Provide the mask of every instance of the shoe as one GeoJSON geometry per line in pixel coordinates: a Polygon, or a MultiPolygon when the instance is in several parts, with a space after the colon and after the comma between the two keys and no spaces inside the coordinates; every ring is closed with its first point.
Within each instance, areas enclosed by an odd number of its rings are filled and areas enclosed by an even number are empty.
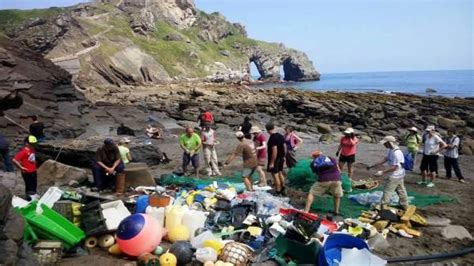
{"type": "Polygon", "coordinates": [[[459,179],[460,184],[461,183],[465,183],[465,180],[463,179],[459,179]]]}
{"type": "Polygon", "coordinates": [[[435,186],[436,185],[432,182],[428,182],[430,183],[427,183],[426,187],[431,188],[435,186]]]}
{"type": "Polygon", "coordinates": [[[212,172],[207,172],[207,176],[214,176],[214,173],[212,172]]]}
{"type": "Polygon", "coordinates": [[[221,176],[223,175],[219,172],[216,172],[212,174],[215,176],[221,176]]]}
{"type": "Polygon", "coordinates": [[[425,181],[417,181],[416,184],[421,185],[425,185],[428,183],[425,181]]]}

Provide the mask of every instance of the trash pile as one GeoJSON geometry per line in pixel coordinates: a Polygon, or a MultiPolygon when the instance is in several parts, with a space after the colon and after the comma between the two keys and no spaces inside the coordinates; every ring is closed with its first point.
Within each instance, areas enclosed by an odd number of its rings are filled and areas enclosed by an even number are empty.
{"type": "MultiPolygon", "coordinates": [[[[330,217],[325,218],[295,209],[286,198],[276,197],[265,191],[241,191],[240,184],[231,182],[193,183],[184,187],[171,184],[166,185],[139,187],[129,196],[120,200],[108,200],[104,197],[76,191],[63,191],[53,186],[37,201],[27,202],[18,198],[13,198],[13,206],[26,219],[25,240],[34,247],[36,258],[43,263],[57,263],[63,254],[87,255],[89,251],[101,249],[118,258],[137,260],[140,265],[183,265],[191,263],[200,263],[206,265],[243,265],[273,260],[282,265],[314,264],[327,265],[346,261],[353,256],[371,262],[370,265],[383,265],[385,261],[373,255],[369,250],[372,228],[386,219],[381,211],[379,219],[374,216],[376,212],[364,214],[359,220],[353,219],[337,223],[330,217]],[[369,234],[358,233],[369,229],[369,234]]],[[[399,221],[389,222],[385,227],[414,233],[398,225],[399,221]]],[[[385,228],[381,232],[376,233],[382,235],[385,228]]]]}

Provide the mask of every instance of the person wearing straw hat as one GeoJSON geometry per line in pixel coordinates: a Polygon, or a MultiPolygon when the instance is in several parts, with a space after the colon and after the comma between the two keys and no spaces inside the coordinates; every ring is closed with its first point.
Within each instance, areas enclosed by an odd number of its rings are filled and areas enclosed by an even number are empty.
{"type": "Polygon", "coordinates": [[[243,164],[242,175],[247,191],[253,191],[252,181],[251,179],[253,174],[256,170],[258,163],[255,149],[252,141],[246,138],[244,132],[239,131],[234,134],[240,143],[231,155],[230,154],[224,164],[224,167],[227,167],[236,157],[240,155],[242,156],[243,164]]]}
{"type": "MultiPolygon", "coordinates": [[[[405,140],[407,148],[408,153],[409,153],[413,160],[413,165],[415,165],[416,159],[416,155],[418,151],[419,147],[421,143],[421,137],[417,134],[418,130],[416,127],[412,127],[408,129],[408,134],[406,135],[405,140]]],[[[409,170],[414,170],[412,169],[411,169],[409,170]]]]}
{"type": "Polygon", "coordinates": [[[122,138],[119,142],[118,148],[120,153],[121,158],[124,164],[126,165],[132,161],[132,157],[130,151],[130,150],[128,147],[129,143],[131,142],[130,139],[126,138],[122,138]]]}
{"type": "Polygon", "coordinates": [[[357,145],[359,141],[357,137],[356,137],[352,128],[348,128],[343,132],[344,136],[340,140],[340,144],[336,153],[336,156],[339,156],[339,167],[341,171],[343,171],[345,162],[347,163],[348,169],[348,176],[352,181],[353,172],[353,168],[352,166],[355,161],[355,157],[357,149],[357,145]]]}
{"type": "Polygon", "coordinates": [[[404,185],[405,170],[403,166],[404,162],[404,157],[403,153],[398,146],[397,142],[395,137],[391,136],[387,136],[379,143],[384,145],[388,150],[387,154],[382,161],[373,165],[368,167],[368,169],[380,166],[388,162],[389,167],[383,170],[378,171],[375,176],[381,177],[388,174],[384,187],[383,194],[381,202],[382,206],[390,204],[390,199],[393,192],[396,192],[399,197],[399,203],[403,209],[407,209],[408,205],[408,198],[405,186],[404,185]]]}
{"type": "Polygon", "coordinates": [[[313,162],[310,165],[313,172],[318,175],[318,179],[312,186],[308,194],[305,209],[306,212],[309,212],[315,196],[322,196],[328,192],[333,196],[334,206],[334,210],[333,212],[335,215],[339,215],[340,200],[343,195],[343,192],[341,180],[341,172],[337,163],[337,159],[323,155],[321,151],[314,151],[311,155],[313,159],[319,161],[316,166],[313,162]]]}
{"type": "Polygon", "coordinates": [[[254,146],[256,150],[257,155],[258,165],[256,170],[259,174],[260,177],[259,186],[267,186],[266,175],[264,170],[263,169],[266,163],[267,152],[266,151],[266,138],[261,129],[257,126],[252,126],[251,131],[250,129],[250,134],[253,135],[254,146]]]}
{"type": "Polygon", "coordinates": [[[422,178],[423,179],[416,184],[425,185],[428,187],[434,187],[434,181],[438,172],[438,168],[437,159],[438,161],[440,151],[441,151],[447,147],[447,145],[436,132],[434,126],[430,124],[425,130],[426,132],[423,143],[423,155],[420,167],[422,178]],[[427,175],[430,179],[429,182],[426,181],[427,175]]]}
{"type": "Polygon", "coordinates": [[[22,177],[24,181],[25,185],[25,194],[27,200],[38,199],[37,190],[37,174],[36,155],[35,146],[38,142],[36,136],[30,135],[24,139],[24,146],[14,157],[12,161],[15,166],[21,170],[22,177]]]}

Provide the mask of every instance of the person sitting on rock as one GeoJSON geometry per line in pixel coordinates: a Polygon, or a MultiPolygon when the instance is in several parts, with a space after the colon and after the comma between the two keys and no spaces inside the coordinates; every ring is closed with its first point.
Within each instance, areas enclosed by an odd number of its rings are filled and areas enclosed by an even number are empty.
{"type": "Polygon", "coordinates": [[[129,147],[128,146],[131,141],[127,138],[122,138],[124,139],[121,139],[118,146],[120,154],[122,160],[125,165],[131,162],[132,160],[132,158],[129,147]]]}
{"type": "Polygon", "coordinates": [[[239,130],[240,131],[244,133],[246,139],[252,139],[252,133],[251,135],[250,131],[252,127],[252,124],[250,123],[250,119],[247,115],[244,119],[243,123],[240,125],[239,130]]]}
{"type": "Polygon", "coordinates": [[[404,185],[405,170],[403,166],[404,162],[404,157],[403,153],[398,146],[395,137],[391,136],[386,136],[379,144],[383,144],[388,151],[384,159],[377,163],[366,168],[370,169],[382,165],[387,162],[389,167],[384,170],[379,171],[374,175],[380,177],[389,174],[389,177],[386,181],[384,187],[383,194],[381,202],[382,206],[389,205],[391,196],[393,192],[397,193],[399,197],[399,203],[403,209],[407,209],[408,205],[408,198],[405,186],[404,185]]]}
{"type": "Polygon", "coordinates": [[[317,181],[313,184],[307,197],[305,208],[306,213],[310,211],[315,196],[320,197],[329,192],[333,197],[334,205],[334,209],[333,213],[336,215],[339,215],[340,200],[343,195],[343,192],[341,178],[341,172],[337,163],[337,159],[327,156],[323,155],[321,151],[314,151],[311,155],[313,160],[310,166],[312,170],[318,177],[317,181]]]}
{"type": "Polygon", "coordinates": [[[4,171],[9,172],[13,172],[14,170],[11,160],[9,152],[9,144],[5,136],[0,133],[0,155],[3,159],[4,171]]]}
{"type": "Polygon", "coordinates": [[[37,140],[35,136],[30,135],[24,139],[24,147],[15,155],[13,159],[13,163],[16,167],[20,169],[23,179],[25,183],[25,194],[27,200],[38,199],[37,190],[37,175],[36,154],[35,145],[37,144],[37,140]]]}
{"type": "MultiPolygon", "coordinates": [[[[405,139],[408,153],[410,154],[413,160],[413,165],[415,165],[416,159],[416,155],[418,151],[419,147],[421,143],[421,138],[418,134],[418,129],[415,127],[410,127],[412,128],[408,129],[408,133],[405,139]]],[[[409,169],[412,170],[414,169],[409,169]]]]}
{"type": "Polygon", "coordinates": [[[296,156],[296,150],[300,148],[303,143],[303,141],[296,133],[294,127],[288,125],[285,129],[285,143],[287,148],[286,159],[286,164],[289,169],[293,168],[296,164],[297,163],[296,156]]]}
{"type": "Polygon", "coordinates": [[[258,163],[255,148],[253,142],[245,137],[244,133],[238,130],[235,135],[239,142],[239,144],[234,151],[227,159],[224,164],[224,168],[233,161],[236,157],[241,155],[243,162],[242,175],[247,191],[253,191],[252,180],[252,176],[258,167],[258,163]]]}
{"type": "Polygon", "coordinates": [[[103,146],[98,149],[96,153],[96,158],[92,168],[93,175],[94,181],[96,188],[100,191],[111,189],[115,181],[116,194],[124,193],[125,189],[125,183],[124,164],[121,158],[119,149],[112,139],[106,138],[104,142],[103,146]]]}
{"type": "Polygon", "coordinates": [[[202,145],[201,140],[198,134],[194,133],[194,129],[191,127],[187,127],[184,134],[181,135],[179,139],[180,143],[180,146],[183,150],[183,157],[182,168],[185,175],[188,175],[187,168],[190,162],[192,164],[196,177],[200,176],[199,175],[199,154],[198,152],[202,145]]]}
{"type": "Polygon", "coordinates": [[[357,150],[357,145],[359,141],[357,137],[356,137],[352,128],[347,128],[344,132],[344,136],[340,140],[340,144],[336,153],[336,156],[339,156],[339,167],[342,172],[344,168],[344,164],[347,163],[348,169],[348,175],[351,180],[353,176],[353,164],[355,161],[355,157],[357,150]]]}
{"type": "Polygon", "coordinates": [[[33,122],[34,123],[30,124],[29,129],[31,135],[35,136],[38,142],[41,142],[45,140],[44,129],[45,128],[43,123],[38,120],[38,116],[34,115],[31,117],[33,122]]]}
{"type": "Polygon", "coordinates": [[[119,127],[117,129],[117,135],[122,135],[135,136],[135,134],[134,130],[129,127],[125,126],[124,123],[121,123],[119,127]]]}
{"type": "Polygon", "coordinates": [[[447,145],[436,132],[434,127],[435,126],[431,125],[426,128],[426,133],[423,138],[423,155],[420,167],[420,169],[422,176],[422,180],[416,183],[421,185],[425,185],[428,187],[434,187],[434,181],[438,172],[438,165],[437,161],[439,156],[440,151],[441,151],[447,147],[447,145]],[[429,182],[426,182],[426,177],[429,176],[430,180],[429,182]]]}
{"type": "Polygon", "coordinates": [[[150,123],[146,129],[146,133],[148,137],[155,139],[160,139],[162,138],[162,134],[160,129],[154,125],[151,124],[150,123]]]}

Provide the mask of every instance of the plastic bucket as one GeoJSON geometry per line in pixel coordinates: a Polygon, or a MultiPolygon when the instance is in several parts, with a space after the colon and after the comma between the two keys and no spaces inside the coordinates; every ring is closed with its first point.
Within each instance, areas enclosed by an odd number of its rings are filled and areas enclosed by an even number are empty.
{"type": "Polygon", "coordinates": [[[319,255],[319,266],[336,266],[341,260],[341,248],[346,248],[350,249],[354,248],[361,249],[368,249],[368,245],[366,244],[364,240],[352,236],[347,234],[338,233],[334,233],[327,238],[325,243],[319,255]]]}

